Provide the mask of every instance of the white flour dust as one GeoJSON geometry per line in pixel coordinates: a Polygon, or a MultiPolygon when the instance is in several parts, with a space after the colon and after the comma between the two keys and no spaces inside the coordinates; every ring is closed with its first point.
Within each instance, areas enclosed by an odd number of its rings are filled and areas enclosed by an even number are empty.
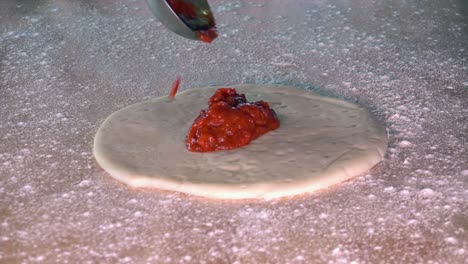
{"type": "Polygon", "coordinates": [[[90,263],[310,263],[314,261],[322,263],[464,263],[468,257],[468,141],[468,96],[466,11],[459,1],[387,2],[364,1],[358,9],[351,1],[340,1],[333,5],[326,1],[239,1],[212,0],[220,36],[212,45],[189,41],[170,33],[154,19],[143,1],[103,1],[99,4],[87,4],[83,1],[50,0],[46,1],[5,1],[0,4],[0,244],[0,262],[13,263],[55,262],[90,263]],[[131,189],[114,181],[95,164],[91,151],[92,141],[97,128],[109,114],[127,105],[166,94],[176,75],[182,75],[182,90],[200,86],[245,83],[283,83],[350,100],[372,111],[389,130],[389,147],[385,160],[369,173],[319,193],[281,200],[240,202],[210,201],[174,193],[131,189]]]}

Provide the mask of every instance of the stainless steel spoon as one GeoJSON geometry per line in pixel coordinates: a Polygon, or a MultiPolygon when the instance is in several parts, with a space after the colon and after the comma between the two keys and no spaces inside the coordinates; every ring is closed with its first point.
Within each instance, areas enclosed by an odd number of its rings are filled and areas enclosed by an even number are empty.
{"type": "Polygon", "coordinates": [[[208,3],[206,0],[147,0],[148,5],[156,17],[170,30],[186,38],[197,40],[202,40],[210,43],[217,35],[215,29],[215,23],[214,18],[208,3]],[[203,36],[208,36],[208,38],[204,38],[203,36]]]}

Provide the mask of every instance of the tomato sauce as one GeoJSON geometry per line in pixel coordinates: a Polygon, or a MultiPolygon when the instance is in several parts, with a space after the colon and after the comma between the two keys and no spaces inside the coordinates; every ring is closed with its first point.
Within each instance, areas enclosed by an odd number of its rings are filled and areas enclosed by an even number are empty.
{"type": "Polygon", "coordinates": [[[176,14],[184,16],[189,19],[195,19],[197,15],[196,11],[196,7],[192,4],[188,2],[177,0],[167,0],[167,2],[175,12],[176,14]]]}
{"type": "Polygon", "coordinates": [[[263,101],[252,102],[248,103],[244,94],[238,94],[234,88],[219,88],[209,100],[209,104],[208,108],[202,110],[190,129],[187,138],[187,147],[189,151],[198,152],[208,152],[222,150],[228,150],[244,146],[269,131],[277,129],[280,125],[279,121],[274,110],[270,109],[269,104],[263,101]]]}
{"type": "Polygon", "coordinates": [[[212,29],[204,30],[197,31],[197,34],[200,40],[206,43],[211,43],[214,39],[218,37],[217,31],[214,28],[210,28],[212,29]]]}

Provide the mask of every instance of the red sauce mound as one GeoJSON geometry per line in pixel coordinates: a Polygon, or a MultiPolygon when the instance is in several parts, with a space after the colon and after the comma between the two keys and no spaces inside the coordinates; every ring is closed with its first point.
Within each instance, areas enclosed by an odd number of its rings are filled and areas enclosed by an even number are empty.
{"type": "Polygon", "coordinates": [[[209,100],[209,105],[207,109],[201,110],[200,114],[194,122],[187,136],[187,147],[189,151],[200,152],[207,152],[221,150],[228,150],[244,146],[248,144],[253,140],[266,133],[279,127],[280,124],[275,112],[270,108],[268,103],[263,101],[252,102],[248,103],[244,94],[238,94],[234,88],[219,88],[209,100]]]}

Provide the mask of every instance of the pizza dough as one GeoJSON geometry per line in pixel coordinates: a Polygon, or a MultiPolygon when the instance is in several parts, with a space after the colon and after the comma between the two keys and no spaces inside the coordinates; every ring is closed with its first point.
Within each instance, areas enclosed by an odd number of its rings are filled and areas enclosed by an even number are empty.
{"type": "Polygon", "coordinates": [[[180,93],[172,101],[167,97],[158,98],[129,106],[110,115],[99,128],[94,141],[94,156],[101,167],[116,179],[133,187],[151,187],[182,192],[212,198],[235,199],[252,198],[274,198],[305,193],[330,186],[366,172],[383,158],[387,145],[385,129],[377,123],[365,109],[344,101],[319,95],[311,92],[292,87],[275,85],[239,85],[234,87],[240,93],[245,93],[249,101],[265,100],[276,111],[281,123],[280,128],[264,135],[242,148],[226,151],[203,153],[188,152],[185,143],[185,136],[201,109],[206,108],[208,99],[218,87],[190,89],[180,93]]]}

